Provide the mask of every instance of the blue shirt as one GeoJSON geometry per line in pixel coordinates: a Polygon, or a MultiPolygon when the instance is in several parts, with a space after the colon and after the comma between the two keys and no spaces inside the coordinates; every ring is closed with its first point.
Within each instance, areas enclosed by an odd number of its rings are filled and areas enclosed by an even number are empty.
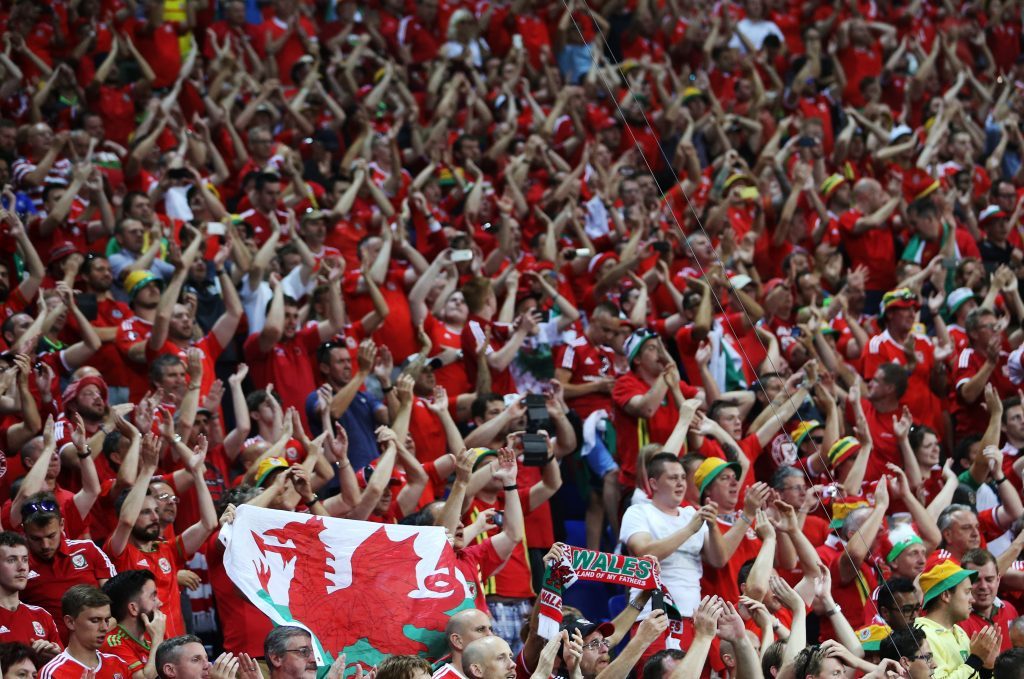
{"type": "MultiPolygon", "coordinates": [[[[355,472],[367,465],[379,456],[379,450],[374,432],[377,425],[374,414],[383,404],[372,395],[364,391],[359,391],[343,415],[337,420],[345,430],[349,441],[348,456],[355,472]]],[[[315,390],[307,396],[305,405],[307,418],[314,437],[322,434],[321,418],[315,413],[319,394],[315,390]]]]}

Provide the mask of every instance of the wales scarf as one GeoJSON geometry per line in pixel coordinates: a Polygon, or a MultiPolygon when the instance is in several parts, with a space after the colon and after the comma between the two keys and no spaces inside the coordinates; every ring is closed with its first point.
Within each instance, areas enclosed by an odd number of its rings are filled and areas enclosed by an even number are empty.
{"type": "Polygon", "coordinates": [[[578,580],[593,581],[626,586],[636,589],[658,591],[664,594],[665,608],[670,620],[668,647],[678,649],[683,629],[681,616],[670,595],[661,580],[657,563],[651,559],[611,554],[566,545],[560,560],[546,562],[541,594],[538,624],[538,633],[548,640],[558,634],[562,618],[562,592],[578,580]]]}

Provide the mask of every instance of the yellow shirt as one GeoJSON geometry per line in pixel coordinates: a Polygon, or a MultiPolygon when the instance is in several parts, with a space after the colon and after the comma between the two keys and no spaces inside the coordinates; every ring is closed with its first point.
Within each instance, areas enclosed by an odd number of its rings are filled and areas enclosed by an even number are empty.
{"type": "Polygon", "coordinates": [[[973,668],[965,663],[970,654],[969,646],[970,640],[966,632],[958,624],[949,629],[926,617],[920,617],[915,621],[915,625],[924,631],[926,636],[937,667],[932,679],[972,679],[979,676],[978,672],[973,668]]]}
{"type": "MultiPolygon", "coordinates": [[[[164,12],[164,20],[178,25],[184,25],[187,20],[186,6],[187,0],[163,0],[164,12]]],[[[189,53],[191,46],[192,34],[190,32],[179,36],[179,47],[183,58],[189,53]]]]}

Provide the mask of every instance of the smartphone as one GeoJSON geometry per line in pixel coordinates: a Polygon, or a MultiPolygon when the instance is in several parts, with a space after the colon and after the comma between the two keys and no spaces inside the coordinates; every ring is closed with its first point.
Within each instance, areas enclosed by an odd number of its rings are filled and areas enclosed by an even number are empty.
{"type": "Polygon", "coordinates": [[[98,315],[98,302],[95,294],[91,293],[76,293],[75,296],[76,305],[86,318],[91,321],[97,320],[98,315]]]}
{"type": "Polygon", "coordinates": [[[491,520],[493,524],[499,528],[503,526],[504,519],[502,511],[496,511],[491,520]]]}
{"type": "Polygon", "coordinates": [[[744,187],[739,190],[739,195],[742,200],[752,201],[757,200],[760,196],[759,190],[755,187],[744,187]]]}
{"type": "Polygon", "coordinates": [[[473,251],[469,249],[461,249],[452,251],[451,256],[451,262],[462,262],[471,261],[473,258],[473,251]]]}
{"type": "Polygon", "coordinates": [[[174,180],[183,180],[192,178],[191,172],[186,168],[173,168],[167,171],[168,178],[174,180]]]}
{"type": "Polygon", "coordinates": [[[512,37],[512,44],[513,48],[521,51],[524,47],[523,39],[521,34],[514,34],[512,37]]]}
{"type": "Polygon", "coordinates": [[[656,241],[652,243],[652,249],[657,252],[661,254],[668,254],[671,248],[669,243],[665,241],[656,241]]]}
{"type": "Polygon", "coordinates": [[[218,222],[207,222],[207,234],[211,236],[222,236],[226,235],[226,228],[225,224],[218,222]]]}
{"type": "Polygon", "coordinates": [[[653,590],[651,597],[651,603],[652,611],[659,610],[665,611],[665,604],[664,593],[660,590],[653,590]]]}

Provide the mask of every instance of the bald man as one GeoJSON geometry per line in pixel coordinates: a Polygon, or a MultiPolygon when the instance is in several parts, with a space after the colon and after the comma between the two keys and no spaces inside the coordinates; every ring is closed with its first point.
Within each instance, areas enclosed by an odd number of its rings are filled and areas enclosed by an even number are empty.
{"type": "Polygon", "coordinates": [[[510,647],[502,638],[495,636],[485,636],[467,645],[463,652],[462,659],[463,674],[469,679],[516,679],[516,671],[514,657],[510,647]]]}
{"type": "Polygon", "coordinates": [[[462,666],[463,653],[468,645],[478,639],[493,635],[492,622],[489,616],[478,609],[474,608],[460,611],[449,618],[445,632],[450,654],[450,661],[436,670],[433,675],[432,679],[467,679],[461,670],[462,666]]]}

